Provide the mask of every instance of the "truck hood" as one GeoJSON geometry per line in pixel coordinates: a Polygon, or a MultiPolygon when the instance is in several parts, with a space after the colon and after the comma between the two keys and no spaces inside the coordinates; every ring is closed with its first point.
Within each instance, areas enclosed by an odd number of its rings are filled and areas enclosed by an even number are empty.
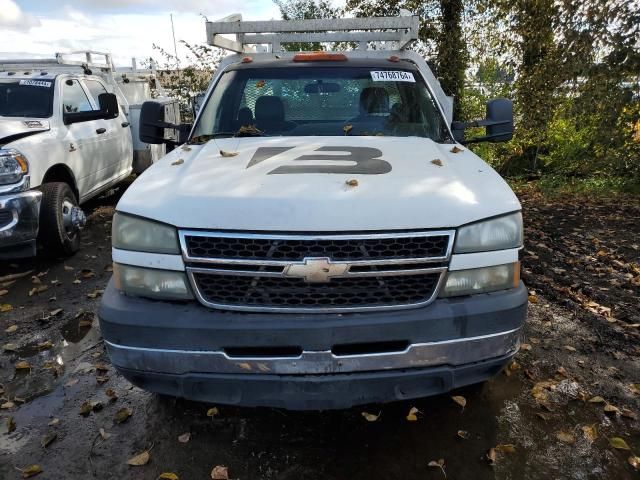
{"type": "Polygon", "coordinates": [[[30,135],[49,130],[51,126],[47,120],[28,118],[10,118],[0,117],[0,146],[7,144],[11,142],[30,135]]]}
{"type": "Polygon", "coordinates": [[[429,139],[412,137],[261,137],[219,139],[205,144],[179,147],[142,174],[126,192],[116,210],[154,219],[183,228],[295,232],[319,232],[424,229],[455,227],[488,217],[519,210],[520,204],[510,188],[497,173],[473,153],[464,148],[455,153],[452,144],[438,144],[429,139]],[[357,161],[335,160],[337,155],[347,157],[351,153],[357,161]],[[230,157],[221,155],[221,150],[238,154],[230,157]]]}

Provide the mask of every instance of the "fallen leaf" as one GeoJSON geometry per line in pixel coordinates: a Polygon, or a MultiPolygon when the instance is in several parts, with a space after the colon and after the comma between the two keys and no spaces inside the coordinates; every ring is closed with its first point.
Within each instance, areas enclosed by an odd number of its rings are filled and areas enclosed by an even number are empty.
{"type": "Polygon", "coordinates": [[[53,442],[57,437],[57,433],[53,432],[43,436],[41,443],[42,447],[45,448],[53,442]]]}
{"type": "Polygon", "coordinates": [[[538,300],[537,296],[533,295],[529,295],[528,298],[529,303],[537,304],[538,300]]]}
{"type": "Polygon", "coordinates": [[[80,271],[82,277],[86,279],[90,278],[95,277],[95,272],[91,269],[82,269],[81,272],[80,271]]]}
{"type": "Polygon", "coordinates": [[[413,407],[412,406],[407,415],[406,418],[407,421],[417,421],[417,413],[419,413],[419,411],[417,408],[413,407]]]}
{"type": "Polygon", "coordinates": [[[381,412],[380,411],[377,415],[366,412],[361,412],[361,415],[369,422],[374,422],[378,420],[380,416],[381,412]]]}
{"type": "Polygon", "coordinates": [[[431,163],[437,166],[443,167],[443,162],[439,159],[435,159],[431,161],[431,163]]]}
{"type": "Polygon", "coordinates": [[[440,468],[445,478],[446,478],[446,474],[444,468],[445,464],[445,460],[444,459],[440,459],[438,460],[433,460],[428,463],[428,466],[431,467],[440,468]]]}
{"type": "Polygon", "coordinates": [[[1,290],[0,291],[0,296],[4,296],[4,295],[8,294],[9,291],[5,289],[1,290]]]}
{"type": "Polygon", "coordinates": [[[40,284],[42,283],[39,277],[37,276],[32,276],[32,283],[35,284],[40,284]]]}
{"type": "Polygon", "coordinates": [[[28,296],[32,296],[43,292],[47,290],[48,290],[49,287],[46,285],[40,285],[42,286],[32,288],[28,293],[28,296]]]}
{"type": "Polygon", "coordinates": [[[591,442],[595,441],[597,439],[598,435],[596,424],[591,424],[593,425],[586,425],[581,427],[581,428],[586,439],[590,441],[591,442]]]}
{"type": "Polygon", "coordinates": [[[465,397],[461,396],[451,396],[452,400],[459,405],[464,409],[467,403],[465,397]]]}
{"type": "Polygon", "coordinates": [[[66,265],[64,265],[64,270],[67,271],[73,271],[74,269],[73,267],[66,265]]]}
{"type": "Polygon", "coordinates": [[[79,379],[75,378],[71,378],[70,380],[65,383],[65,387],[70,387],[78,383],[79,379]]]}
{"type": "Polygon", "coordinates": [[[174,473],[170,472],[163,472],[165,473],[161,473],[158,478],[160,480],[179,480],[179,476],[174,473]]]}
{"type": "Polygon", "coordinates": [[[95,412],[97,412],[103,409],[104,407],[103,403],[101,402],[92,402],[91,405],[92,410],[95,412]]]}
{"type": "Polygon", "coordinates": [[[542,419],[542,420],[547,421],[550,419],[550,416],[546,414],[539,412],[537,412],[536,415],[537,416],[542,419]]]}
{"type": "Polygon", "coordinates": [[[212,407],[208,409],[206,413],[207,417],[213,417],[218,415],[219,413],[219,411],[217,407],[212,407]]]}
{"type": "Polygon", "coordinates": [[[520,348],[521,350],[528,351],[532,349],[531,345],[527,343],[522,343],[520,346],[520,348]]]}
{"type": "MultiPolygon", "coordinates": [[[[0,312],[8,312],[12,310],[13,310],[13,306],[10,304],[6,304],[5,302],[4,304],[0,304],[0,312]]],[[[7,328],[6,332],[9,333],[7,328]]]]}
{"type": "Polygon", "coordinates": [[[22,478],[29,478],[39,474],[43,472],[42,468],[38,465],[37,464],[33,464],[26,467],[22,469],[18,469],[22,472],[22,478]]]}
{"type": "Polygon", "coordinates": [[[124,407],[119,410],[118,411],[115,416],[114,421],[119,424],[125,422],[131,416],[133,412],[128,408],[124,407]]]}
{"type": "Polygon", "coordinates": [[[497,460],[497,450],[496,452],[495,448],[492,448],[487,452],[486,456],[489,461],[491,464],[495,464],[497,460]]]}
{"type": "Polygon", "coordinates": [[[178,437],[178,441],[181,443],[188,443],[190,439],[191,435],[190,432],[186,432],[179,436],[178,437]]]}
{"type": "Polygon", "coordinates": [[[607,413],[618,413],[621,411],[615,406],[610,404],[606,404],[604,407],[604,411],[607,413]]]}
{"type": "Polygon", "coordinates": [[[469,432],[468,432],[464,430],[458,430],[457,432],[457,436],[460,438],[464,439],[468,439],[469,437],[469,432]]]}
{"type": "Polygon", "coordinates": [[[50,426],[55,426],[59,424],[60,420],[59,418],[54,418],[47,424],[50,426]]]}
{"type": "Polygon", "coordinates": [[[458,153],[464,151],[464,150],[460,148],[456,145],[454,145],[452,149],[449,151],[452,153],[458,153]]]}
{"type": "Polygon", "coordinates": [[[352,131],[353,127],[352,125],[348,124],[343,127],[343,131],[345,135],[347,135],[352,131]]]}
{"type": "Polygon", "coordinates": [[[16,424],[13,417],[12,416],[8,416],[7,415],[5,424],[6,432],[7,434],[12,432],[16,430],[16,424]]]}
{"type": "Polygon", "coordinates": [[[62,308],[58,308],[56,309],[55,309],[50,312],[49,313],[50,316],[56,316],[64,310],[62,308]]]}
{"type": "Polygon", "coordinates": [[[569,432],[564,431],[560,431],[556,433],[556,438],[560,441],[564,443],[571,444],[575,443],[575,437],[569,432]]]}
{"type": "Polygon", "coordinates": [[[82,283],[81,280],[77,279],[76,279],[71,283],[76,284],[80,284],[82,283]]]}
{"type": "Polygon", "coordinates": [[[15,364],[15,369],[18,370],[31,370],[31,365],[26,361],[21,361],[15,364]]]}
{"type": "Polygon", "coordinates": [[[111,402],[116,401],[118,397],[116,391],[112,388],[108,388],[105,392],[106,396],[109,397],[109,398],[111,402]]]}
{"type": "Polygon", "coordinates": [[[628,459],[628,463],[636,470],[640,470],[640,457],[634,455],[630,455],[628,459]]]}
{"type": "Polygon", "coordinates": [[[100,428],[99,431],[99,433],[102,439],[105,440],[106,440],[111,437],[111,434],[105,431],[104,428],[100,428]]]}
{"type": "Polygon", "coordinates": [[[238,152],[232,152],[228,151],[220,150],[220,155],[223,157],[234,157],[238,155],[240,153],[238,152]]]}
{"type": "Polygon", "coordinates": [[[183,159],[179,159],[175,161],[170,164],[176,166],[179,165],[180,165],[184,163],[184,160],[183,159]]]}
{"type": "Polygon", "coordinates": [[[568,345],[565,345],[563,348],[568,351],[573,352],[577,351],[576,350],[576,348],[572,346],[568,345]]]}
{"type": "Polygon", "coordinates": [[[506,453],[515,453],[516,449],[514,445],[512,444],[500,444],[495,447],[494,447],[497,452],[506,453]]]}
{"type": "Polygon", "coordinates": [[[354,179],[350,179],[345,182],[347,186],[355,187],[359,185],[358,180],[354,179]]]}
{"type": "Polygon", "coordinates": [[[37,346],[39,350],[47,350],[52,348],[53,347],[53,343],[51,341],[47,340],[47,341],[39,343],[38,344],[37,346]]]}
{"type": "Polygon", "coordinates": [[[620,410],[620,414],[624,417],[635,420],[637,419],[637,417],[636,413],[627,408],[623,408],[620,410]]]}
{"type": "Polygon", "coordinates": [[[212,469],[211,474],[211,479],[214,480],[228,480],[228,467],[224,466],[216,466],[212,469]]]}
{"type": "Polygon", "coordinates": [[[96,380],[99,385],[106,383],[109,379],[109,376],[105,375],[101,375],[103,376],[98,376],[97,375],[96,380]]]}
{"type": "Polygon", "coordinates": [[[616,449],[623,450],[630,450],[630,448],[624,439],[623,439],[619,437],[612,437],[608,439],[609,441],[610,446],[616,449]]]}
{"type": "Polygon", "coordinates": [[[10,344],[7,344],[3,345],[2,349],[7,352],[13,352],[17,351],[18,347],[16,344],[8,343],[10,344]]]}
{"type": "Polygon", "coordinates": [[[13,408],[16,406],[14,402],[10,401],[8,401],[0,405],[0,409],[4,409],[4,410],[13,408]]]}
{"type": "Polygon", "coordinates": [[[88,416],[92,410],[93,408],[92,404],[91,402],[87,400],[88,401],[83,402],[81,406],[79,411],[80,415],[84,416],[88,416]]]}
{"type": "Polygon", "coordinates": [[[606,403],[605,399],[603,397],[599,396],[595,396],[588,400],[589,403],[606,403]]]}
{"type": "Polygon", "coordinates": [[[143,452],[131,458],[126,462],[128,465],[135,466],[141,466],[145,465],[149,462],[150,458],[150,456],[149,451],[143,451],[143,452]]]}
{"type": "Polygon", "coordinates": [[[87,294],[87,297],[93,299],[94,299],[100,296],[103,292],[103,290],[95,290],[92,292],[87,294]]]}

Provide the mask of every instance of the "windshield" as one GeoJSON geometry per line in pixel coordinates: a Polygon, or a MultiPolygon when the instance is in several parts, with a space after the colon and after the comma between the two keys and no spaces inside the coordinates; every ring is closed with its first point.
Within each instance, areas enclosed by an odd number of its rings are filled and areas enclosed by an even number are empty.
{"type": "Polygon", "coordinates": [[[12,82],[0,82],[0,116],[13,117],[47,118],[52,115],[54,84],[54,80],[35,80],[25,79],[12,82]]]}
{"type": "Polygon", "coordinates": [[[417,71],[368,67],[294,67],[290,68],[254,68],[235,70],[224,73],[215,87],[194,130],[194,139],[210,136],[238,135],[331,136],[344,135],[383,136],[416,136],[430,138],[439,143],[449,138],[444,121],[431,94],[417,71]]]}

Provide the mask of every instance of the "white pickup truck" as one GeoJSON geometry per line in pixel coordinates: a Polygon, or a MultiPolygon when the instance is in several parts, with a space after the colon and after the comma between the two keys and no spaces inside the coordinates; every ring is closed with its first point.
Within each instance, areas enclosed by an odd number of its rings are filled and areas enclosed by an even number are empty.
{"type": "Polygon", "coordinates": [[[14,258],[35,255],[37,240],[49,255],[70,255],[79,249],[80,231],[86,219],[79,204],[103,192],[128,176],[134,167],[141,170],[165,153],[164,146],[143,144],[137,140],[137,121],[141,103],[152,98],[148,84],[154,76],[133,69],[116,77],[110,55],[94,52],[75,52],[71,54],[57,54],[55,59],[0,61],[0,258],[14,258]],[[74,60],[81,53],[84,59],[74,60]]]}
{"type": "MultiPolygon", "coordinates": [[[[464,126],[486,126],[486,136],[466,141],[507,141],[513,134],[512,102],[500,98],[487,104],[487,118],[467,125],[452,122],[452,105],[423,58],[404,47],[417,37],[418,17],[256,22],[208,22],[209,43],[239,52],[224,59],[213,79],[187,142],[151,167],[125,193],[117,205],[112,229],[114,275],[104,294],[99,312],[101,330],[113,365],[133,383],[150,391],[221,404],[282,407],[292,409],[325,409],[427,396],[483,381],[499,372],[517,352],[527,309],[527,292],[519,277],[523,232],[520,202],[502,178],[464,145],[464,126]],[[282,52],[279,45],[286,42],[360,42],[359,50],[343,52],[282,52]],[[367,48],[369,41],[393,43],[393,50],[367,48]],[[254,53],[247,44],[271,44],[267,53],[254,53]],[[237,33],[235,41],[220,35],[237,33]]],[[[151,102],[143,105],[141,138],[162,143],[168,125],[160,107],[151,102]]]]}

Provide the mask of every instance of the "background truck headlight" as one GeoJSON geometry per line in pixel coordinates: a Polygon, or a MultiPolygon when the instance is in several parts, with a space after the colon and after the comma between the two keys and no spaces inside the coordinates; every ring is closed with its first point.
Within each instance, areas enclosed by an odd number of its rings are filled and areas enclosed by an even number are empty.
{"type": "Polygon", "coordinates": [[[448,297],[469,295],[503,290],[517,287],[520,279],[520,262],[515,263],[465,270],[452,271],[447,274],[446,284],[440,293],[439,297],[448,297]]]}
{"type": "Polygon", "coordinates": [[[116,212],[113,219],[112,230],[112,243],[114,248],[152,253],[175,254],[180,253],[176,228],[162,223],[116,212]]]}
{"type": "Polygon", "coordinates": [[[185,273],[176,271],[161,270],[131,266],[114,263],[113,274],[114,287],[127,295],[134,296],[144,297],[161,300],[191,300],[193,297],[185,273]]]}
{"type": "Polygon", "coordinates": [[[521,212],[515,213],[464,226],[458,229],[454,250],[454,253],[468,253],[518,248],[523,245],[523,225],[521,212]]]}
{"type": "Polygon", "coordinates": [[[28,172],[28,163],[25,157],[21,153],[14,149],[4,149],[0,148],[0,185],[9,185],[19,182],[28,172]]]}

